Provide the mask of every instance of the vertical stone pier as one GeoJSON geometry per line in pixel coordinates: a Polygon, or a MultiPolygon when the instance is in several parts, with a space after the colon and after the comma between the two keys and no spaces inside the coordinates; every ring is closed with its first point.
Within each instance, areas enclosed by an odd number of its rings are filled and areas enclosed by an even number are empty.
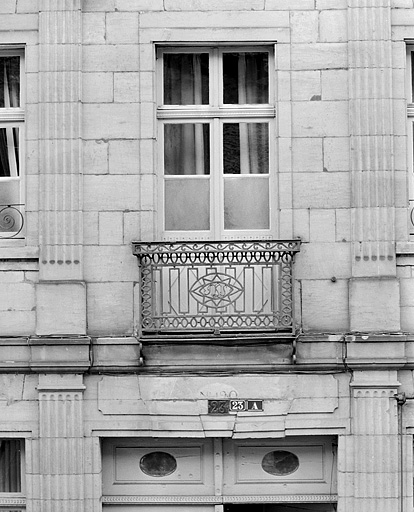
{"type": "Polygon", "coordinates": [[[40,281],[38,285],[37,334],[84,334],[86,329],[85,288],[83,281],[82,254],[82,176],[81,153],[81,59],[82,24],[81,0],[39,0],[39,160],[40,178],[39,185],[40,281]],[[56,286],[60,283],[59,295],[56,286]]]}

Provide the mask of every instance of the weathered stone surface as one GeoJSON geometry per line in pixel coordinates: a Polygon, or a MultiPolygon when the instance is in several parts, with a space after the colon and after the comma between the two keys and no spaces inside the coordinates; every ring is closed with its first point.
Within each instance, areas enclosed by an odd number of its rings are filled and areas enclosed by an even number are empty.
{"type": "Polygon", "coordinates": [[[36,318],[36,334],[40,335],[67,334],[86,334],[86,291],[84,283],[43,283],[37,283],[36,291],[37,295],[36,318]]]}
{"type": "Polygon", "coordinates": [[[399,283],[397,279],[389,278],[371,278],[357,278],[350,281],[350,302],[351,330],[356,331],[367,332],[371,331],[378,332],[393,332],[400,330],[399,293],[399,283]]]}

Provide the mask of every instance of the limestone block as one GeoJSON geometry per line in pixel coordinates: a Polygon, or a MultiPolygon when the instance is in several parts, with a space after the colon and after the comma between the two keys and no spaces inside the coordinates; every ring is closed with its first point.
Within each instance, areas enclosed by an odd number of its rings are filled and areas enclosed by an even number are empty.
{"type": "Polygon", "coordinates": [[[292,177],[288,173],[280,174],[278,182],[279,190],[279,207],[283,210],[292,209],[292,177]]]}
{"type": "Polygon", "coordinates": [[[290,44],[276,44],[275,54],[276,64],[277,62],[276,68],[279,70],[291,70],[291,61],[290,48],[290,44]]]}
{"type": "Polygon", "coordinates": [[[156,136],[155,108],[155,103],[141,103],[140,108],[141,118],[140,116],[141,122],[141,136],[144,138],[155,138],[156,136]]]}
{"type": "Polygon", "coordinates": [[[39,11],[39,5],[38,0],[17,0],[17,7],[16,12],[19,13],[38,13],[39,11]]]}
{"type": "Polygon", "coordinates": [[[163,0],[115,0],[115,6],[117,11],[137,11],[158,10],[164,10],[163,4],[163,0]]]}
{"type": "Polygon", "coordinates": [[[326,171],[350,171],[349,152],[349,137],[327,137],[323,139],[323,166],[326,171]]]}
{"type": "Polygon", "coordinates": [[[402,306],[400,310],[401,312],[401,329],[405,332],[410,332],[410,333],[414,332],[414,307],[412,306],[402,306]]]}
{"type": "Polygon", "coordinates": [[[108,142],[101,139],[97,139],[99,140],[83,141],[83,172],[86,174],[108,174],[108,142]]]}
{"type": "Polygon", "coordinates": [[[285,102],[291,100],[291,73],[284,71],[279,71],[277,74],[277,82],[278,100],[285,102]]]}
{"type": "Polygon", "coordinates": [[[82,282],[64,283],[52,283],[42,282],[37,284],[36,334],[40,335],[59,334],[85,334],[86,330],[86,293],[85,286],[82,282]]]}
{"type": "Polygon", "coordinates": [[[291,137],[278,137],[278,145],[279,173],[285,173],[283,172],[290,173],[292,170],[292,141],[291,137]]]}
{"type": "Polygon", "coordinates": [[[310,209],[310,242],[336,242],[336,224],[335,209],[310,209]]]}
{"type": "Polygon", "coordinates": [[[148,212],[143,211],[140,216],[141,222],[141,228],[140,226],[141,234],[141,240],[150,241],[154,240],[155,232],[155,225],[156,219],[155,215],[153,211],[146,211],[148,212]]]}
{"type": "Polygon", "coordinates": [[[122,44],[112,45],[106,44],[108,45],[84,45],[82,49],[83,69],[84,72],[94,72],[99,71],[103,72],[108,71],[139,71],[139,64],[138,53],[139,49],[137,44],[132,44],[126,45],[122,44]]]}
{"type": "Polygon", "coordinates": [[[346,9],[348,5],[348,0],[316,0],[316,9],[320,10],[329,9],[346,9]]]}
{"type": "Polygon", "coordinates": [[[319,16],[319,42],[346,42],[348,38],[347,29],[347,17],[348,13],[346,9],[341,10],[323,10],[319,16]]]}
{"type": "Polygon", "coordinates": [[[21,282],[20,283],[14,282],[5,282],[1,284],[0,305],[0,311],[29,311],[35,308],[35,292],[33,284],[21,282]]]}
{"type": "Polygon", "coordinates": [[[114,78],[111,72],[100,73],[94,72],[96,73],[82,73],[82,99],[84,103],[105,103],[114,101],[114,78]]]}
{"type": "Polygon", "coordinates": [[[115,335],[131,333],[133,328],[133,284],[129,282],[123,282],[117,283],[112,282],[108,283],[88,283],[87,288],[88,318],[88,330],[90,334],[108,334],[115,335]]]}
{"type": "Polygon", "coordinates": [[[295,43],[297,44],[292,44],[292,69],[297,70],[333,69],[344,68],[348,67],[348,60],[347,43],[327,43],[305,44],[295,43]]]}
{"type": "Polygon", "coordinates": [[[138,280],[138,268],[136,258],[132,254],[130,246],[87,246],[84,248],[85,266],[85,278],[87,282],[132,282],[138,280]]]}
{"type": "Polygon", "coordinates": [[[106,14],[106,41],[110,44],[138,44],[138,12],[132,12],[124,13],[118,12],[106,14]]]}
{"type": "Polygon", "coordinates": [[[100,13],[83,13],[82,18],[82,42],[85,46],[85,44],[106,44],[105,23],[105,13],[98,12],[100,13]]]}
{"type": "Polygon", "coordinates": [[[294,238],[299,237],[304,242],[309,242],[310,236],[310,209],[293,209],[293,221],[294,227],[293,236],[294,238]]]}
{"type": "Polygon", "coordinates": [[[109,11],[114,11],[115,7],[115,0],[83,0],[82,4],[82,8],[83,12],[96,11],[106,11],[111,12],[109,11]]]}
{"type": "Polygon", "coordinates": [[[33,103],[37,103],[39,100],[39,77],[37,73],[26,73],[25,77],[26,79],[26,104],[33,103]]]}
{"type": "Polygon", "coordinates": [[[140,139],[140,171],[143,173],[154,173],[154,153],[156,148],[154,139],[140,139]]]}
{"type": "Polygon", "coordinates": [[[318,21],[319,13],[316,11],[311,11],[292,11],[290,16],[291,30],[291,39],[292,43],[304,43],[302,42],[313,43],[318,41],[318,35],[319,19],[318,21]]]}
{"type": "Polygon", "coordinates": [[[99,212],[83,212],[83,243],[87,245],[98,245],[99,228],[98,227],[98,220],[99,212]]]}
{"type": "Polygon", "coordinates": [[[136,122],[139,117],[139,110],[137,104],[91,104],[83,104],[83,135],[85,139],[136,138],[139,136],[139,123],[136,122]]]}
{"type": "Polygon", "coordinates": [[[86,211],[95,210],[104,210],[108,211],[113,210],[135,210],[139,209],[140,176],[136,175],[86,175],[84,178],[84,208],[86,211]]]}
{"type": "Polygon", "coordinates": [[[288,3],[284,0],[266,0],[265,10],[277,10],[275,11],[281,10],[314,10],[314,0],[290,0],[288,3]]]}
{"type": "MultiPolygon", "coordinates": [[[[247,4],[238,0],[210,0],[206,2],[203,0],[164,0],[164,7],[166,11],[193,11],[226,10],[230,11],[235,10],[246,10],[244,11],[253,10],[264,10],[265,0],[253,0],[248,2],[248,6],[247,4]]],[[[151,0],[147,0],[147,2],[151,2],[151,0]]],[[[128,0],[131,2],[134,0],[128,0]]]]}
{"type": "Polygon", "coordinates": [[[311,101],[306,103],[302,102],[292,102],[293,136],[300,137],[318,137],[341,136],[348,136],[349,132],[348,123],[349,114],[347,101],[311,101]]]}
{"type": "Polygon", "coordinates": [[[309,101],[313,99],[321,98],[321,71],[304,71],[296,72],[295,71],[291,73],[292,87],[292,97],[293,101],[301,101],[299,100],[309,101]]]}
{"type": "Polygon", "coordinates": [[[399,283],[397,279],[391,278],[353,278],[350,283],[350,302],[351,330],[363,332],[371,331],[378,332],[391,332],[400,330],[400,315],[399,306],[400,300],[399,283]]]}
{"type": "Polygon", "coordinates": [[[136,72],[118,72],[114,74],[114,102],[129,102],[133,103],[139,101],[139,89],[140,91],[139,82],[139,74],[136,72]]]}
{"type": "Polygon", "coordinates": [[[414,307],[414,278],[410,278],[412,279],[400,279],[401,304],[401,306],[409,306],[414,307]]]}
{"type": "Polygon", "coordinates": [[[291,136],[292,128],[292,115],[291,102],[285,101],[278,103],[278,116],[277,120],[278,122],[278,128],[279,136],[284,138],[285,137],[287,138],[291,136]]]}
{"type": "Polygon", "coordinates": [[[139,140],[111,140],[109,143],[109,172],[112,174],[137,174],[139,166],[139,140]]]}
{"type": "Polygon", "coordinates": [[[35,311],[2,311],[0,317],[0,330],[1,336],[21,336],[34,334],[35,331],[36,317],[35,311]]]}
{"type": "Polygon", "coordinates": [[[322,78],[322,100],[344,100],[348,99],[348,70],[322,70],[321,74],[322,78]]]}
{"type": "MultiPolygon", "coordinates": [[[[0,31],[27,31],[31,30],[35,31],[38,30],[38,14],[26,14],[23,16],[20,14],[14,14],[14,10],[12,14],[3,14],[0,18],[0,31]]],[[[11,0],[2,0],[1,5],[6,2],[6,9],[7,7],[7,1],[11,0]]],[[[4,12],[0,10],[1,14],[4,12]]]]}
{"type": "Polygon", "coordinates": [[[335,282],[328,280],[302,280],[302,311],[303,327],[305,331],[332,332],[348,331],[349,327],[348,300],[348,284],[347,280],[338,280],[335,282]]]}
{"type": "Polygon", "coordinates": [[[323,164],[322,155],[322,138],[294,138],[292,141],[293,165],[293,170],[299,172],[318,171],[322,171],[323,164]]]}
{"type": "Polygon", "coordinates": [[[335,276],[338,279],[348,279],[351,273],[351,255],[350,244],[346,243],[322,243],[318,244],[315,243],[311,244],[302,244],[301,250],[295,257],[294,271],[296,279],[330,279],[335,276]]]}
{"type": "Polygon", "coordinates": [[[350,180],[347,174],[339,172],[334,173],[326,172],[315,174],[315,172],[307,173],[295,173],[293,176],[293,191],[294,189],[293,203],[295,208],[345,208],[350,207],[350,180]]]}
{"type": "Polygon", "coordinates": [[[154,76],[155,76],[154,72],[141,72],[139,76],[140,86],[140,98],[142,102],[155,102],[154,93],[155,95],[154,86],[154,76]]]}
{"type": "Polygon", "coordinates": [[[140,17],[140,30],[148,28],[161,28],[163,29],[181,27],[188,27],[204,29],[232,28],[236,27],[241,28],[251,28],[253,23],[255,27],[270,28],[289,27],[289,12],[284,12],[274,13],[258,11],[253,14],[251,12],[235,11],[231,11],[209,12],[205,12],[201,17],[199,12],[193,11],[188,11],[184,13],[178,12],[154,12],[142,13],[140,17]]]}
{"type": "Polygon", "coordinates": [[[123,243],[123,212],[99,212],[99,245],[118,245],[123,243]]]}
{"type": "Polygon", "coordinates": [[[336,225],[335,223],[336,229],[335,238],[337,242],[347,242],[351,240],[351,211],[348,209],[337,209],[336,212],[336,225]]]}

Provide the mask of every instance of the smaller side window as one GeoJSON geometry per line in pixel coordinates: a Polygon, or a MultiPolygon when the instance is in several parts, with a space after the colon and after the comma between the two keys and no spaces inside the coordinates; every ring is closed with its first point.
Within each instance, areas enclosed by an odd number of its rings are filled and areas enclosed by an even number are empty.
{"type": "Polygon", "coordinates": [[[407,131],[408,141],[407,146],[408,154],[407,162],[408,160],[409,178],[409,223],[410,237],[414,238],[414,45],[409,45],[407,48],[407,63],[406,67],[407,71],[406,87],[407,93],[406,92],[407,100],[407,131]]]}
{"type": "Polygon", "coordinates": [[[24,54],[22,50],[0,49],[0,239],[23,238],[24,216],[23,177],[23,169],[22,146],[25,116],[23,83],[24,63],[24,54]]]}
{"type": "Polygon", "coordinates": [[[22,479],[21,475],[22,461],[22,441],[18,439],[0,439],[0,499],[1,497],[1,493],[22,493],[22,479]]]}

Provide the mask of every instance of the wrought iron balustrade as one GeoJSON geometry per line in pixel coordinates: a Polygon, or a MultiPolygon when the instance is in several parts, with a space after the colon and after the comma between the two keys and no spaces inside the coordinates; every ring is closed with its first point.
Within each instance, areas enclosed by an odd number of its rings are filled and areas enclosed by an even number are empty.
{"type": "Polygon", "coordinates": [[[250,241],[133,243],[133,251],[139,260],[141,303],[141,335],[147,335],[175,333],[205,332],[270,331],[293,331],[292,270],[294,254],[300,250],[300,240],[280,241],[250,241]]]}
{"type": "Polygon", "coordinates": [[[0,204],[0,239],[5,239],[22,238],[23,234],[24,220],[24,213],[23,215],[24,208],[24,204],[0,204]]]}

